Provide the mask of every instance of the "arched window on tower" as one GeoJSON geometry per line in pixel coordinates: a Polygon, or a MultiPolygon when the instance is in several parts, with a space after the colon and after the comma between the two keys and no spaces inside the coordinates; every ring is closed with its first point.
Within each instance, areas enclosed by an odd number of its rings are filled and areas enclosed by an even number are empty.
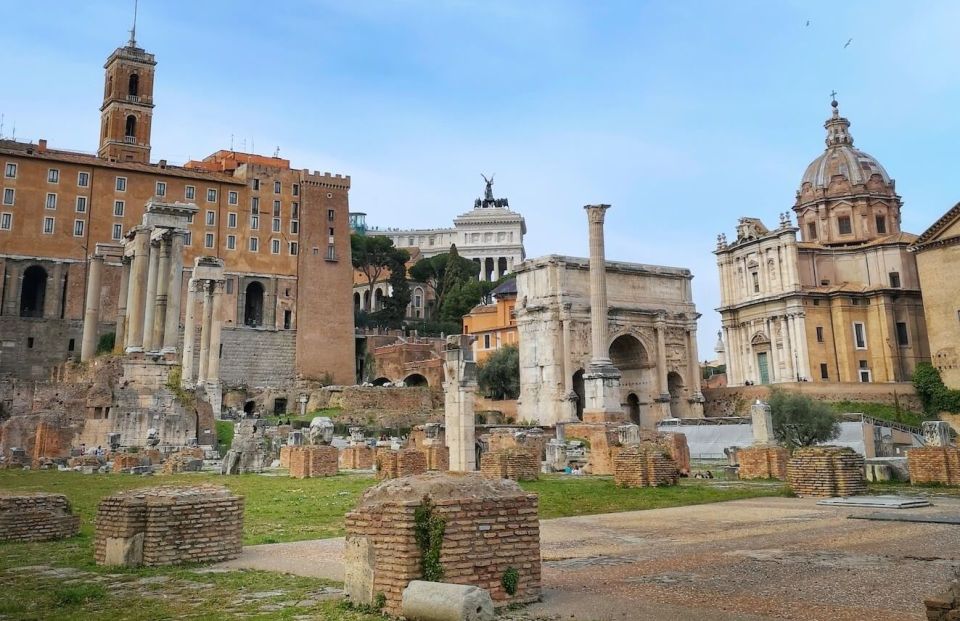
{"type": "Polygon", "coordinates": [[[252,327],[257,327],[263,325],[263,314],[264,288],[262,284],[256,281],[249,283],[245,291],[244,314],[244,325],[252,327]]]}
{"type": "Polygon", "coordinates": [[[38,318],[43,317],[44,311],[45,294],[47,285],[47,271],[39,265],[33,265],[25,270],[22,281],[20,301],[20,316],[38,318]]]}
{"type": "Polygon", "coordinates": [[[139,78],[137,74],[132,74],[129,79],[128,88],[128,95],[136,98],[139,94],[139,78]]]}
{"type": "Polygon", "coordinates": [[[107,77],[107,82],[106,84],[104,97],[105,99],[109,97],[113,94],[113,76],[111,75],[107,77]]]}
{"type": "Polygon", "coordinates": [[[130,115],[126,117],[125,130],[125,136],[129,138],[134,138],[136,135],[136,125],[137,121],[135,115],[130,115]]]}

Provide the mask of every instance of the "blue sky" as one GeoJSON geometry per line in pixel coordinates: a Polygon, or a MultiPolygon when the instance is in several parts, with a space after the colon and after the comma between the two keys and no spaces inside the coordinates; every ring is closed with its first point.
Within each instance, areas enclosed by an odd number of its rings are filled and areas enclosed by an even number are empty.
{"type": "MultiPolygon", "coordinates": [[[[482,192],[480,173],[496,173],[496,192],[527,218],[527,254],[587,254],[585,203],[608,202],[607,253],[611,259],[690,267],[700,313],[700,359],[711,357],[719,322],[717,273],[712,252],[717,232],[732,234],[738,216],[759,216],[769,224],[790,207],[805,166],[822,151],[830,90],[835,90],[858,147],[877,157],[893,177],[904,200],[903,229],[919,233],[960,199],[956,146],[960,137],[959,2],[638,1],[610,2],[436,0],[276,2],[141,0],[137,41],[158,58],[152,157],[179,163],[233,145],[290,158],[294,166],[353,175],[352,207],[380,226],[446,226],[482,192]]],[[[53,147],[96,150],[104,59],[128,37],[132,0],[4,2],[4,34],[0,46],[5,66],[0,102],[7,137],[15,124],[18,139],[47,139],[53,147]]]]}

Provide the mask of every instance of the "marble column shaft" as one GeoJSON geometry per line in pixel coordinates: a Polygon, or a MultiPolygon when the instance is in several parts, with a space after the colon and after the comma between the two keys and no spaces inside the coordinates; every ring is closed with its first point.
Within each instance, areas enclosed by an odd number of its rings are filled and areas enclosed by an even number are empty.
{"type": "Polygon", "coordinates": [[[790,329],[786,316],[781,316],[778,320],[780,324],[784,340],[784,354],[787,371],[787,381],[796,381],[797,373],[795,368],[794,351],[795,342],[790,329]]]}
{"type": "Polygon", "coordinates": [[[149,263],[150,259],[149,246],[150,229],[146,227],[139,227],[135,232],[134,243],[134,253],[130,281],[130,295],[127,308],[128,312],[128,336],[127,351],[142,351],[143,344],[145,305],[149,263]]]}
{"type": "Polygon", "coordinates": [[[184,337],[182,357],[181,386],[191,388],[196,385],[194,378],[194,360],[196,329],[195,325],[197,294],[200,282],[193,278],[188,281],[188,288],[185,314],[184,337]]]}
{"type": "Polygon", "coordinates": [[[666,326],[665,322],[662,318],[658,318],[656,322],[657,346],[657,366],[659,389],[661,398],[665,398],[669,397],[669,393],[665,345],[665,336],[666,326]]]}
{"type": "Polygon", "coordinates": [[[591,317],[591,331],[592,355],[591,366],[607,366],[611,365],[607,343],[608,339],[608,310],[606,282],[604,235],[603,229],[605,214],[610,205],[589,205],[584,208],[588,211],[589,233],[589,244],[590,258],[589,262],[591,317]]]}
{"type": "Polygon", "coordinates": [[[701,377],[696,336],[696,327],[689,329],[687,334],[688,344],[687,342],[688,371],[690,375],[690,382],[692,387],[691,396],[697,399],[702,398],[701,381],[701,377]]]}
{"type": "Polygon", "coordinates": [[[166,299],[165,322],[162,343],[162,352],[175,354],[178,342],[181,309],[182,285],[184,234],[181,230],[171,232],[170,247],[170,258],[168,280],[168,289],[166,299]]]}
{"type": "Polygon", "coordinates": [[[151,351],[155,349],[153,338],[153,333],[154,319],[156,312],[156,303],[157,279],[159,266],[160,252],[159,245],[151,242],[150,247],[146,290],[144,300],[144,310],[142,331],[143,335],[142,340],[142,346],[144,351],[151,351]]]}
{"type": "Polygon", "coordinates": [[[81,348],[81,361],[88,361],[95,356],[98,340],[98,328],[100,316],[100,299],[103,267],[104,261],[103,257],[95,255],[89,261],[88,265],[87,286],[81,348]]]}
{"type": "Polygon", "coordinates": [[[209,338],[208,353],[209,358],[207,368],[206,380],[207,384],[219,384],[220,366],[221,328],[222,300],[225,281],[211,281],[212,294],[211,317],[208,327],[210,334],[209,338]]]}
{"type": "Polygon", "coordinates": [[[170,235],[166,235],[160,240],[155,303],[155,310],[151,340],[154,350],[161,350],[164,336],[166,309],[167,305],[171,258],[170,235]]]}
{"type": "Polygon", "coordinates": [[[212,282],[208,280],[204,280],[202,286],[202,317],[200,341],[200,352],[198,370],[197,385],[205,384],[208,378],[209,356],[211,329],[213,307],[211,286],[212,282]]]}
{"type": "Polygon", "coordinates": [[[130,261],[128,257],[125,256],[121,258],[121,276],[118,297],[116,324],[114,353],[121,353],[125,347],[127,323],[127,307],[129,295],[130,261]]]}

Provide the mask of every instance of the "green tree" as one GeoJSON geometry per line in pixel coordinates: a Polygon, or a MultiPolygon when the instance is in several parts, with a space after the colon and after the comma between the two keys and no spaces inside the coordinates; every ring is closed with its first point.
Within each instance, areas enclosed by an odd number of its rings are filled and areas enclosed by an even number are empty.
{"type": "Polygon", "coordinates": [[[391,292],[389,297],[384,302],[382,313],[384,320],[392,327],[399,327],[405,318],[407,308],[411,300],[411,291],[407,274],[406,264],[409,260],[409,253],[402,249],[396,249],[388,267],[389,271],[388,283],[391,292]]]}
{"type": "Polygon", "coordinates": [[[917,365],[913,377],[913,383],[916,391],[921,400],[925,413],[929,416],[934,416],[942,411],[953,412],[960,412],[960,391],[948,389],[943,382],[939,371],[929,363],[923,362],[917,365]]]}
{"type": "Polygon", "coordinates": [[[472,261],[459,256],[455,245],[451,245],[450,252],[419,260],[409,271],[410,279],[425,284],[433,293],[435,308],[441,310],[448,291],[447,287],[451,284],[472,280],[476,280],[479,273],[479,265],[472,261]],[[451,262],[453,256],[453,273],[448,284],[447,269],[451,262]]]}
{"type": "Polygon", "coordinates": [[[520,389],[520,380],[519,351],[516,345],[508,345],[498,350],[483,363],[479,365],[478,374],[478,381],[480,389],[489,397],[495,399],[514,399],[518,397],[520,389]]]}
{"type": "Polygon", "coordinates": [[[463,316],[470,312],[474,307],[488,297],[491,291],[496,287],[496,283],[472,279],[466,282],[462,282],[447,291],[443,305],[440,310],[440,319],[445,321],[462,323],[463,316]]]}
{"type": "Polygon", "coordinates": [[[832,409],[826,404],[800,394],[774,389],[771,393],[768,402],[772,411],[774,435],[779,442],[791,449],[825,442],[838,438],[840,431],[839,422],[832,409]]]}
{"type": "Polygon", "coordinates": [[[351,258],[354,269],[361,271],[366,278],[370,302],[374,299],[374,285],[380,277],[397,259],[397,253],[399,249],[395,248],[391,239],[380,236],[370,236],[351,234],[351,258]]]}

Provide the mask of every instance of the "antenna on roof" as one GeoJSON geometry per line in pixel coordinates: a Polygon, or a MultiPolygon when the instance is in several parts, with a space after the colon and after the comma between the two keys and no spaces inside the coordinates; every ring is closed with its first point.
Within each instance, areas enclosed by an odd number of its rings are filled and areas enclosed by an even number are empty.
{"type": "Polygon", "coordinates": [[[230,140],[230,148],[231,152],[234,151],[234,135],[235,134],[231,133],[230,140]]]}
{"type": "Polygon", "coordinates": [[[134,14],[132,27],[129,32],[130,32],[130,39],[128,43],[128,47],[136,47],[136,25],[138,4],[138,0],[134,0],[134,14]]]}
{"type": "Polygon", "coordinates": [[[279,156],[280,148],[281,147],[277,146],[273,155],[274,158],[278,158],[279,156]]]}

